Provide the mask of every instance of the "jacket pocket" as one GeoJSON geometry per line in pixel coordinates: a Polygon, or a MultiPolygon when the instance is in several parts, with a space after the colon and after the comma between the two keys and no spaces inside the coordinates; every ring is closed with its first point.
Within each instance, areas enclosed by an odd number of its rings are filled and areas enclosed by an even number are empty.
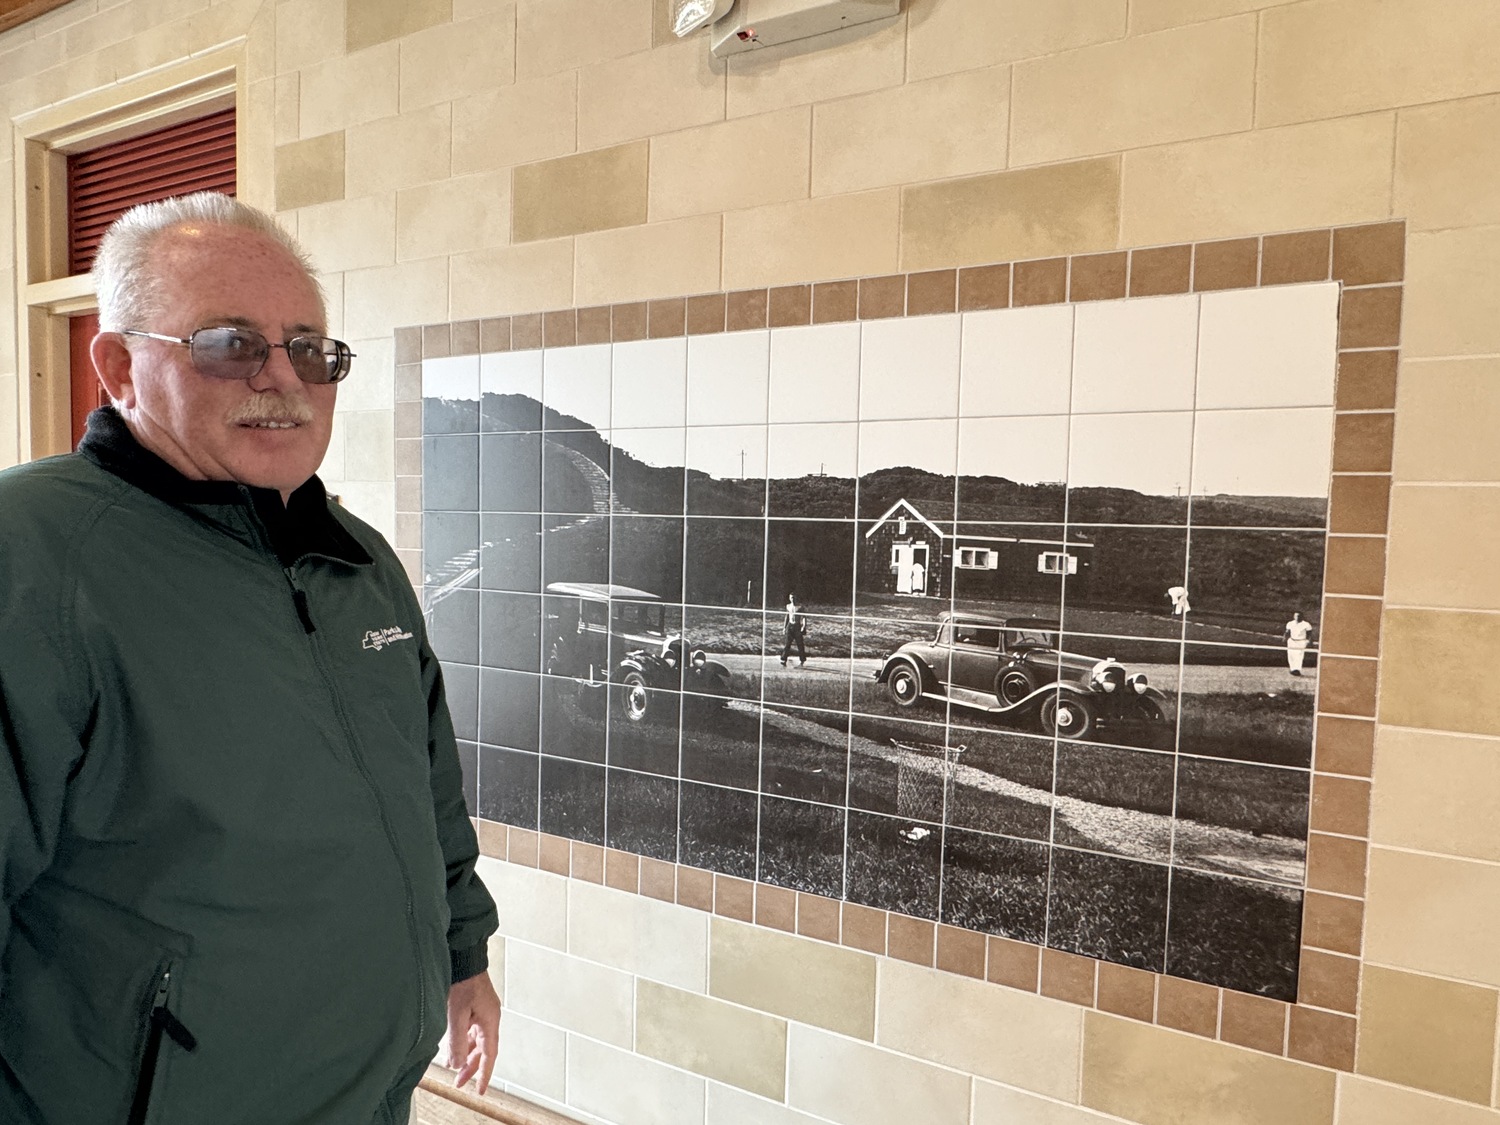
{"type": "Polygon", "coordinates": [[[145,1018],[145,1035],[136,1087],[126,1125],[145,1125],[152,1098],[164,1037],[186,1052],[195,1051],[197,1040],[170,1009],[174,964],[168,961],[159,968],[154,978],[154,989],[145,1018]]]}

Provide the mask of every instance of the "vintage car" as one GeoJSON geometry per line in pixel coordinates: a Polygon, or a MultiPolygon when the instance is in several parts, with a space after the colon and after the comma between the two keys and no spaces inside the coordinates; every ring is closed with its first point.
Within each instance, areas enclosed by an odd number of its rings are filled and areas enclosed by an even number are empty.
{"type": "Polygon", "coordinates": [[[666,606],[656,595],[624,585],[560,581],[546,586],[543,600],[547,649],[546,672],[596,687],[612,685],[624,719],[640,723],[652,716],[661,693],[682,691],[697,696],[727,697],[730,677],[727,668],[700,649],[689,649],[683,638],[665,627],[666,606]]]}
{"type": "Polygon", "coordinates": [[[1032,619],[1003,619],[944,611],[932,639],[905,643],[885,660],[875,676],[898,706],[908,709],[926,700],[945,701],[991,714],[1036,723],[1044,733],[1067,739],[1085,739],[1099,726],[1163,727],[1169,723],[1172,706],[1164,694],[1148,684],[1144,673],[1130,674],[1119,661],[1061,652],[1056,647],[1058,623],[1032,619]]]}

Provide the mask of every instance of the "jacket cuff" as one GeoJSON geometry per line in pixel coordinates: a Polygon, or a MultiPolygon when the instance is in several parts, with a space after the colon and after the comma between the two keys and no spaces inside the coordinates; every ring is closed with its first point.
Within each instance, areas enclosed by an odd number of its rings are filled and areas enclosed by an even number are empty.
{"type": "Polygon", "coordinates": [[[487,943],[481,943],[463,950],[450,950],[451,968],[451,983],[455,984],[474,976],[486,970],[488,966],[487,943]]]}

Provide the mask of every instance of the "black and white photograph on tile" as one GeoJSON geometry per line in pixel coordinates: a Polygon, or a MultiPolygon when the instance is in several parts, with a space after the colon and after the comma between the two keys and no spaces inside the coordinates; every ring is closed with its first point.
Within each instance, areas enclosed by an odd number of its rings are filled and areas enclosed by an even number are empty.
{"type": "Polygon", "coordinates": [[[1308,286],[906,318],[514,352],[424,362],[424,601],[430,634],[474,732],[480,815],[561,835],[1283,999],[1295,997],[1299,910],[1304,882],[1332,433],[1337,286],[1308,286]]]}
{"type": "Polygon", "coordinates": [[[679,842],[679,863],[750,880],[756,877],[759,801],[751,780],[750,788],[733,789],[683,780],[681,787],[679,842]]]}

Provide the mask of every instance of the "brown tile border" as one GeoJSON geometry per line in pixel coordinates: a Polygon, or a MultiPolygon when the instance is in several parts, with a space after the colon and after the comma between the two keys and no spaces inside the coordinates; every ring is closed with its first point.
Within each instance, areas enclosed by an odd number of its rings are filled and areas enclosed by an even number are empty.
{"type": "MultiPolygon", "coordinates": [[[[888,956],[1329,1068],[1353,1070],[1361,956],[1376,691],[1406,230],[1400,221],[939,270],[722,293],[396,329],[398,436],[419,422],[421,359],[562,344],[613,342],[751,329],[1326,281],[1342,284],[1333,463],[1320,641],[1320,667],[1298,1002],[1290,1004],[880,910],[482,821],[477,822],[483,854],[819,940],[888,956]]],[[[420,560],[421,512],[402,509],[397,523],[399,554],[420,560]]],[[[422,444],[415,434],[397,440],[398,475],[419,476],[422,444]]],[[[405,503],[419,503],[420,487],[398,490],[405,503]]]]}

